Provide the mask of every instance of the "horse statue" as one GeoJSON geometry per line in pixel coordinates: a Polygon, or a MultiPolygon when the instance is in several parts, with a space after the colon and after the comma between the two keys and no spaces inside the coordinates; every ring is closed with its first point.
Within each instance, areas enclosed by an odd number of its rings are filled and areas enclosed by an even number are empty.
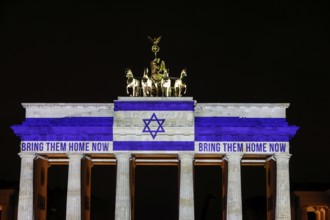
{"type": "Polygon", "coordinates": [[[140,81],[138,79],[134,78],[134,76],[131,70],[132,69],[126,69],[126,74],[127,82],[126,91],[128,95],[135,97],[140,95],[140,81]]]}
{"type": "Polygon", "coordinates": [[[149,77],[148,74],[149,70],[148,68],[144,68],[144,71],[143,76],[141,80],[141,81],[143,96],[146,97],[152,96],[152,81],[149,77]]]}
{"type": "Polygon", "coordinates": [[[169,97],[171,96],[172,89],[171,86],[171,79],[170,79],[168,70],[165,69],[161,81],[162,96],[169,97]]]}
{"type": "Polygon", "coordinates": [[[175,79],[174,88],[174,96],[176,97],[180,97],[184,94],[185,94],[187,90],[187,86],[186,85],[183,81],[183,78],[188,76],[187,75],[186,68],[185,68],[181,71],[180,78],[176,80],[175,79]]]}

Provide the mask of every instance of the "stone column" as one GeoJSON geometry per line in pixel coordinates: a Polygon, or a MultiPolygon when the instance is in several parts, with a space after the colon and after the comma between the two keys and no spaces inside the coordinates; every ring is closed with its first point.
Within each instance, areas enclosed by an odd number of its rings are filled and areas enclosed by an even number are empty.
{"type": "Polygon", "coordinates": [[[226,220],[227,218],[226,208],[227,206],[227,199],[228,181],[228,162],[225,157],[221,158],[223,159],[221,164],[222,170],[222,220],[226,220]]]}
{"type": "Polygon", "coordinates": [[[325,214],[325,220],[330,220],[330,215],[329,208],[327,207],[324,208],[325,214]]]}
{"type": "Polygon", "coordinates": [[[328,207],[326,207],[325,210],[325,218],[326,220],[330,220],[330,211],[328,207]]]}
{"type": "Polygon", "coordinates": [[[18,211],[18,215],[17,219],[20,220],[33,220],[34,218],[33,203],[33,166],[35,155],[36,154],[30,153],[19,153],[21,160],[20,184],[19,192],[18,211]]]}
{"type": "Polygon", "coordinates": [[[326,216],[325,209],[323,208],[320,209],[321,215],[321,220],[326,220],[326,216]]]}
{"type": "Polygon", "coordinates": [[[269,158],[268,158],[265,163],[266,173],[266,185],[267,205],[267,219],[271,220],[275,219],[275,215],[276,191],[276,163],[273,157],[269,158]]]}
{"type": "Polygon", "coordinates": [[[321,214],[320,210],[317,209],[315,212],[316,218],[316,220],[321,220],[321,214]]]}
{"type": "Polygon", "coordinates": [[[308,214],[307,207],[301,207],[301,209],[300,216],[298,216],[298,219],[300,217],[300,219],[303,220],[308,220],[308,214]]]}
{"type": "Polygon", "coordinates": [[[68,179],[67,196],[66,216],[66,220],[81,220],[81,160],[83,156],[83,154],[75,153],[70,153],[69,155],[68,153],[69,161],[68,179]]]}
{"type": "Polygon", "coordinates": [[[92,169],[93,165],[91,159],[83,158],[85,159],[81,160],[81,182],[81,200],[82,216],[81,220],[90,220],[90,214],[91,208],[90,210],[91,200],[91,183],[92,177],[91,179],[92,173],[92,169]]]}
{"type": "Polygon", "coordinates": [[[48,179],[48,173],[49,163],[47,159],[39,156],[36,157],[39,159],[35,159],[34,166],[34,208],[35,206],[34,214],[34,218],[42,220],[47,219],[47,201],[48,179]]]}
{"type": "Polygon", "coordinates": [[[289,170],[289,160],[291,156],[291,154],[287,154],[283,153],[281,154],[275,154],[276,164],[276,198],[275,219],[278,220],[291,220],[291,214],[290,195],[290,191],[289,170]]]}
{"type": "Polygon", "coordinates": [[[193,165],[194,153],[181,153],[177,156],[179,156],[180,162],[180,186],[179,215],[179,220],[194,220],[194,199],[193,178],[193,165]]]}
{"type": "Polygon", "coordinates": [[[239,153],[235,153],[231,154],[225,155],[228,162],[228,179],[227,200],[227,220],[242,220],[242,205],[241,184],[241,159],[243,154],[239,153]]]}
{"type": "Polygon", "coordinates": [[[131,218],[130,195],[131,197],[130,190],[130,163],[131,153],[125,153],[127,152],[123,153],[115,153],[115,154],[117,161],[117,172],[116,189],[115,220],[130,220],[131,218]]]}
{"type": "Polygon", "coordinates": [[[135,218],[135,183],[136,159],[135,157],[132,157],[130,161],[130,183],[131,205],[131,220],[134,220],[135,218]]]}

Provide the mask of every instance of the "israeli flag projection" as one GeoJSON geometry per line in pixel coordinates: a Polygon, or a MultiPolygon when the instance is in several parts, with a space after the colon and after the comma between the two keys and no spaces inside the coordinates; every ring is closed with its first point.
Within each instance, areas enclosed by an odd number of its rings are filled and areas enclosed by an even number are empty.
{"type": "Polygon", "coordinates": [[[188,97],[171,99],[155,100],[151,99],[147,101],[145,99],[141,100],[137,99],[123,98],[114,102],[114,114],[113,141],[114,151],[190,151],[194,151],[194,101],[188,97]]]}

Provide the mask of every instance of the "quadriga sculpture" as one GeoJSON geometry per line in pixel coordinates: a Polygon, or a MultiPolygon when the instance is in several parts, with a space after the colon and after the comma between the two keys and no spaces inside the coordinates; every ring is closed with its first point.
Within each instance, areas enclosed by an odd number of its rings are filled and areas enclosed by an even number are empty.
{"type": "Polygon", "coordinates": [[[187,86],[186,84],[183,80],[183,79],[188,76],[187,75],[186,68],[185,68],[181,71],[180,78],[176,80],[175,79],[174,88],[174,96],[177,97],[181,97],[184,93],[185,95],[187,90],[187,86]]]}
{"type": "Polygon", "coordinates": [[[140,81],[138,79],[134,78],[134,76],[131,70],[131,69],[127,68],[129,69],[124,70],[126,71],[127,84],[126,89],[127,94],[131,96],[135,97],[140,95],[140,81]]]}

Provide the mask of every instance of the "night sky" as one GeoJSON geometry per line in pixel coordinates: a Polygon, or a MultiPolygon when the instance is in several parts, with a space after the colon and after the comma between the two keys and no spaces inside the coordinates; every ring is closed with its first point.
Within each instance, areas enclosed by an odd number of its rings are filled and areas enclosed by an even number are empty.
{"type": "MultiPolygon", "coordinates": [[[[156,37],[161,36],[159,57],[166,62],[171,77],[178,77],[182,69],[186,67],[188,75],[187,81],[188,87],[186,96],[191,96],[199,103],[291,103],[287,113],[287,121],[292,125],[301,127],[291,142],[290,181],[295,184],[312,183],[317,185],[330,183],[329,146],[330,80],[329,7],[318,1],[300,1],[296,4],[285,1],[241,1],[219,2],[203,1],[196,3],[185,1],[133,1],[68,1],[6,0],[0,2],[0,96],[1,100],[0,119],[0,180],[4,186],[19,180],[20,160],[17,154],[19,150],[19,140],[10,128],[11,125],[21,123],[24,119],[24,111],[21,102],[53,102],[112,103],[119,96],[126,96],[125,89],[126,83],[125,68],[131,68],[135,76],[141,77],[145,67],[149,67],[149,63],[154,56],[150,49],[152,45],[147,36],[156,37]]],[[[145,170],[141,173],[162,174],[154,180],[161,183],[164,176],[177,174],[170,169],[158,168],[151,170],[145,170]]],[[[261,171],[258,170],[246,170],[245,175],[261,171]]],[[[175,204],[167,213],[176,213],[175,204]]],[[[206,171],[199,170],[198,173],[203,179],[206,171]]],[[[103,173],[105,168],[95,168],[96,172],[103,173]]],[[[212,173],[217,173],[216,168],[211,166],[212,173]]],[[[141,188],[148,181],[141,180],[141,188]]],[[[169,188],[176,189],[176,185],[169,184],[169,188]]],[[[103,180],[110,185],[112,180],[103,180]]],[[[204,199],[211,192],[205,192],[204,199]]],[[[53,169],[54,173],[62,171],[53,169]]],[[[139,207],[141,213],[144,207],[139,207]]]]}

